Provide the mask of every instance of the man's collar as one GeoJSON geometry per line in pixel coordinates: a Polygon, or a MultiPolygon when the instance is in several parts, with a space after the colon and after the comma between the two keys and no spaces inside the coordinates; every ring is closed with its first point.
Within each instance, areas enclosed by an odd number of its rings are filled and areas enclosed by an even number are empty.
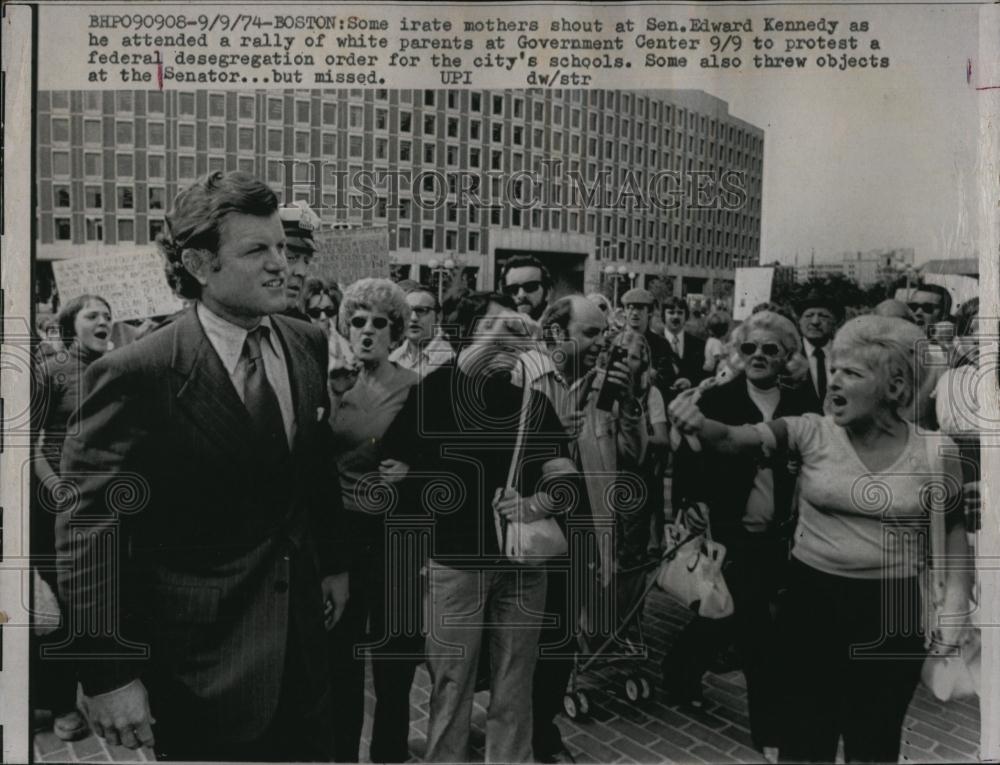
{"type": "Polygon", "coordinates": [[[818,349],[823,349],[825,354],[830,345],[829,338],[824,344],[820,345],[815,344],[807,338],[803,338],[804,349],[808,351],[807,355],[811,355],[818,349]]]}
{"type": "MultiPolygon", "coordinates": [[[[197,316],[213,346],[216,350],[228,374],[233,374],[241,358],[248,330],[220,317],[199,301],[196,307],[197,316]]],[[[269,316],[263,316],[258,326],[273,327],[269,316]]]]}

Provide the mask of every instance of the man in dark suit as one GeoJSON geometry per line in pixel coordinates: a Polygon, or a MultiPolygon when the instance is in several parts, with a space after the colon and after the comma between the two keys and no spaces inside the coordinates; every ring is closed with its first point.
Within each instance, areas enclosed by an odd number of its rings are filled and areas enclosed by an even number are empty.
{"type": "Polygon", "coordinates": [[[676,361],[676,372],[679,379],[684,379],[693,385],[701,381],[707,375],[704,370],[705,356],[705,340],[685,330],[690,314],[688,303],[682,298],[674,297],[667,300],[663,305],[664,336],[670,345],[676,361]]]}
{"type": "Polygon", "coordinates": [[[809,363],[809,376],[803,383],[804,393],[808,399],[809,411],[822,414],[828,383],[832,375],[832,341],[837,329],[843,320],[843,307],[817,291],[812,291],[796,306],[799,316],[799,327],[802,337],[802,351],[809,363]]]}
{"type": "Polygon", "coordinates": [[[339,493],[329,448],[326,341],[319,328],[278,315],[286,308],[284,235],[274,192],[249,176],[215,172],[178,194],[162,242],[170,284],[195,304],[172,323],[91,365],[86,378],[86,398],[75,416],[63,453],[62,474],[75,484],[76,502],[57,519],[60,583],[84,691],[84,710],[98,735],[131,748],[154,744],[161,759],[236,760],[329,760],[333,754],[325,634],[347,601],[347,574],[335,519],[339,493]]]}

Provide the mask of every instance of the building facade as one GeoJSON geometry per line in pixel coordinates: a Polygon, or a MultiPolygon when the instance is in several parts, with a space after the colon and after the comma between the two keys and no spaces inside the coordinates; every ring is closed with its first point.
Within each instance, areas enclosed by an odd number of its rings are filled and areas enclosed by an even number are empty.
{"type": "Polygon", "coordinates": [[[38,93],[37,252],[41,277],[50,260],[151,247],[176,192],[205,172],[239,170],[265,179],[284,201],[305,199],[333,226],[387,226],[395,274],[427,280],[431,261],[453,260],[479,287],[493,287],[502,260],[515,252],[530,252],[543,259],[566,288],[593,290],[604,286],[609,268],[642,285],[663,277],[673,294],[710,294],[732,284],[733,268],[759,263],[764,131],[729,115],[727,103],[699,91],[524,90],[342,90],[298,91],[51,91],[38,93]]]}

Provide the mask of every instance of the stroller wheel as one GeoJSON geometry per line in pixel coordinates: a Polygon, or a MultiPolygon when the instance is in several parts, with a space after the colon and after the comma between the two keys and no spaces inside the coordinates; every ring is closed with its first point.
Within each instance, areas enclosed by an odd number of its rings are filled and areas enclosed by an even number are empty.
{"type": "Polygon", "coordinates": [[[588,715],[590,710],[590,704],[589,697],[586,692],[582,690],[578,690],[574,694],[578,710],[581,717],[584,717],[588,715]]]}
{"type": "Polygon", "coordinates": [[[643,700],[648,700],[652,695],[652,688],[650,683],[644,676],[639,679],[639,684],[640,698],[643,700]]]}
{"type": "Polygon", "coordinates": [[[627,699],[633,702],[639,701],[641,693],[639,682],[635,676],[630,676],[625,680],[624,687],[624,691],[627,699]]]}
{"type": "Polygon", "coordinates": [[[572,720],[577,720],[581,715],[580,709],[574,694],[567,693],[563,697],[563,709],[568,718],[572,720]]]}

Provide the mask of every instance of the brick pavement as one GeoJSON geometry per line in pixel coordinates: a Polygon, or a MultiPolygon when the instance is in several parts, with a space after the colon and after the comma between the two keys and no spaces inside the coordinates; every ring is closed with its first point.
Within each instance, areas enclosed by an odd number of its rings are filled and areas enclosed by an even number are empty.
{"type": "MultiPolygon", "coordinates": [[[[643,660],[625,660],[599,663],[580,683],[590,691],[591,713],[589,720],[576,722],[560,716],[558,722],[565,740],[579,762],[696,763],[763,762],[759,754],[750,748],[745,686],[740,671],[705,676],[705,709],[697,713],[665,705],[656,686],[659,663],[682,624],[689,618],[685,610],[656,589],[647,601],[644,626],[649,656],[643,660]],[[637,706],[627,701],[621,690],[624,677],[635,669],[642,672],[654,687],[653,698],[637,706]]],[[[978,698],[941,704],[921,686],[909,709],[903,733],[902,762],[977,762],[979,730],[978,698]]],[[[50,732],[35,736],[35,759],[44,762],[91,761],[153,761],[152,751],[136,753],[117,747],[110,747],[94,736],[67,746],[50,732]]],[[[428,673],[421,667],[411,693],[411,755],[419,762],[425,750],[428,694],[428,673]]],[[[484,692],[476,695],[473,719],[472,760],[483,760],[485,708],[489,695],[484,692]]],[[[366,757],[373,698],[370,687],[366,699],[368,713],[361,757],[366,757]]]]}

